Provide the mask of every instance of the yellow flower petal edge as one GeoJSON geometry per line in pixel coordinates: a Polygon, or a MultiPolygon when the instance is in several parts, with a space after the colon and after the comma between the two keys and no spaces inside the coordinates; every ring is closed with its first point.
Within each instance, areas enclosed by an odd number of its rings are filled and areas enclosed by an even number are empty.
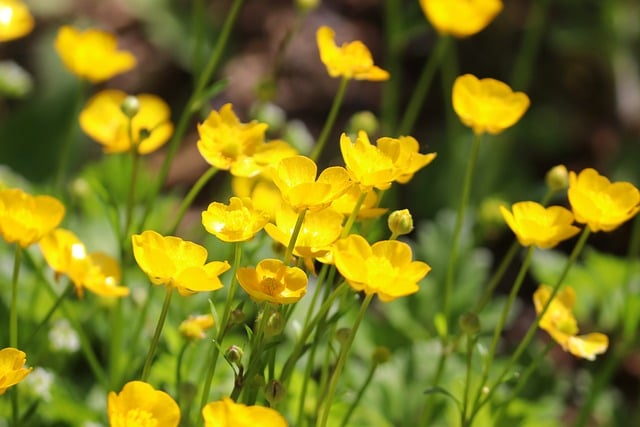
{"type": "Polygon", "coordinates": [[[203,315],[191,315],[179,325],[179,333],[185,338],[189,340],[198,340],[206,338],[205,331],[212,328],[214,326],[215,322],[213,315],[209,314],[203,315]]]}
{"type": "Polygon", "coordinates": [[[0,0],[0,42],[4,42],[23,37],[31,32],[34,26],[34,19],[26,5],[22,1],[12,0],[0,0]]]}
{"type": "Polygon", "coordinates": [[[455,79],[452,94],[453,108],[464,125],[471,127],[476,134],[488,133],[493,134],[498,134],[517,123],[527,110],[530,104],[528,96],[521,92],[514,92],[506,83],[490,78],[479,79],[472,74],[466,74],[455,79]]]}
{"type": "Polygon", "coordinates": [[[250,406],[234,402],[232,399],[226,397],[221,400],[209,403],[203,407],[202,414],[206,427],[287,427],[288,425],[284,417],[274,409],[256,405],[250,406]]]}
{"type": "Polygon", "coordinates": [[[495,17],[501,12],[503,5],[501,0],[420,0],[420,4],[425,15],[437,31],[441,34],[448,34],[458,38],[464,38],[475,34],[479,32],[492,22],[495,17]]]}
{"type": "Polygon", "coordinates": [[[150,384],[140,381],[132,381],[125,384],[120,393],[110,392],[107,399],[107,411],[110,424],[113,427],[148,426],[177,427],[180,422],[180,410],[178,405],[172,397],[164,392],[153,388],[150,384]]]}
{"type": "Polygon", "coordinates": [[[206,210],[202,212],[202,223],[207,232],[211,233],[221,240],[227,242],[237,242],[250,240],[261,230],[270,219],[269,215],[253,208],[253,204],[250,198],[245,198],[231,197],[228,205],[216,202],[211,203],[206,210]]]}
{"type": "Polygon", "coordinates": [[[640,193],[634,185],[628,182],[617,182],[611,183],[608,178],[599,174],[595,169],[589,168],[582,170],[578,175],[574,172],[569,172],[569,182],[568,197],[577,221],[585,224],[594,232],[603,231],[607,232],[615,229],[636,215],[640,209],[640,193]]]}
{"type": "Polygon", "coordinates": [[[326,67],[328,72],[331,77],[344,77],[348,79],[375,81],[383,81],[389,79],[389,73],[374,64],[371,53],[367,47],[360,41],[355,41],[338,46],[335,44],[335,33],[330,27],[322,26],[316,31],[316,38],[321,60],[326,67]]]}
{"type": "Polygon", "coordinates": [[[0,349],[0,395],[4,394],[7,389],[19,383],[31,372],[32,368],[25,368],[24,366],[26,362],[26,354],[22,351],[11,347],[0,349]]]}
{"type": "Polygon", "coordinates": [[[265,301],[276,304],[291,304],[297,302],[305,295],[308,281],[307,275],[300,268],[287,266],[284,262],[276,259],[264,259],[254,268],[242,268],[237,271],[237,278],[239,283],[252,299],[258,302],[265,301]]]}

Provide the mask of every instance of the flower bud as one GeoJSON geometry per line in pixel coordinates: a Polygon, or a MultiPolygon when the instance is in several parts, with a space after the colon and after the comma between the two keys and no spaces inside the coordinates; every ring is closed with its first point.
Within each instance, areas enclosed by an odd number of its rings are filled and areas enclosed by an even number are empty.
{"type": "Polygon", "coordinates": [[[372,355],[372,360],[375,365],[386,363],[391,357],[391,353],[388,347],[380,346],[378,346],[373,350],[372,355]]]}
{"type": "Polygon", "coordinates": [[[317,8],[320,4],[320,0],[296,0],[295,4],[297,8],[299,11],[304,13],[309,12],[317,8]]]}
{"type": "Polygon", "coordinates": [[[342,345],[344,345],[347,341],[348,340],[351,333],[351,328],[345,327],[337,330],[336,334],[336,338],[338,342],[342,345]]]}
{"type": "Polygon", "coordinates": [[[189,318],[183,321],[179,326],[179,332],[186,340],[197,340],[205,338],[205,331],[213,327],[214,323],[214,318],[210,313],[205,315],[189,316],[189,318]]]}
{"type": "Polygon", "coordinates": [[[368,135],[375,134],[378,130],[379,126],[379,122],[376,116],[370,111],[361,111],[354,114],[350,119],[347,125],[347,133],[356,135],[360,130],[365,131],[368,135]]]}
{"type": "Polygon", "coordinates": [[[244,312],[241,308],[237,308],[231,311],[230,319],[232,325],[241,324],[245,321],[246,316],[244,312]]]}
{"type": "Polygon", "coordinates": [[[273,311],[269,316],[266,323],[264,333],[266,338],[270,338],[281,334],[284,328],[285,322],[283,316],[277,311],[273,311]]]}
{"type": "Polygon", "coordinates": [[[270,406],[273,407],[283,399],[286,393],[286,389],[284,385],[277,380],[273,379],[268,382],[264,388],[265,399],[269,402],[270,406]]]}
{"type": "Polygon", "coordinates": [[[408,209],[406,209],[393,211],[388,218],[388,226],[390,230],[394,236],[404,235],[410,233],[413,229],[413,220],[411,215],[408,209]]]}
{"type": "Polygon", "coordinates": [[[468,312],[460,316],[459,321],[459,325],[463,332],[468,335],[472,336],[476,334],[480,331],[480,322],[478,317],[476,313],[468,312]]]}
{"type": "Polygon", "coordinates": [[[282,108],[270,102],[258,102],[253,109],[253,114],[256,120],[262,123],[266,123],[271,131],[278,131],[286,124],[286,113],[282,108]]]}
{"type": "Polygon", "coordinates": [[[563,190],[567,188],[569,184],[568,173],[566,166],[562,165],[556,165],[547,172],[545,179],[547,186],[550,190],[555,192],[563,190]]]}
{"type": "Polygon", "coordinates": [[[136,96],[128,95],[122,102],[120,108],[123,113],[130,119],[131,119],[138,114],[140,107],[140,102],[136,96]]]}
{"type": "Polygon", "coordinates": [[[230,363],[234,364],[239,365],[243,356],[244,353],[241,347],[235,345],[231,345],[226,351],[225,353],[225,357],[230,363]]]}

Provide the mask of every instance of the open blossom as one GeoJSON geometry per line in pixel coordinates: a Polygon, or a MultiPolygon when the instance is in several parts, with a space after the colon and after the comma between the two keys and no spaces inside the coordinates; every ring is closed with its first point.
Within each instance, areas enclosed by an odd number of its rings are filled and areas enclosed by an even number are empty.
{"type": "MultiPolygon", "coordinates": [[[[354,185],[345,193],[331,203],[330,207],[336,211],[346,216],[350,215],[356,207],[357,202],[362,194],[361,186],[354,185]]],[[[379,198],[375,190],[365,192],[367,193],[359,208],[357,218],[362,219],[368,219],[380,217],[389,209],[378,207],[378,200],[379,198]]]]}
{"type": "Polygon", "coordinates": [[[429,153],[425,154],[419,153],[419,144],[417,140],[410,136],[402,136],[398,138],[383,137],[378,139],[376,143],[378,148],[384,153],[391,158],[394,165],[398,172],[398,175],[395,180],[403,184],[409,182],[413,177],[415,173],[432,162],[436,158],[437,153],[429,153]]]}
{"type": "Polygon", "coordinates": [[[122,286],[118,286],[121,278],[120,268],[116,260],[107,254],[100,252],[88,253],[85,246],[75,234],[69,230],[58,228],[44,237],[39,243],[43,256],[51,268],[58,274],[66,274],[75,285],[77,293],[81,297],[85,288],[98,295],[109,297],[120,297],[129,295],[129,288],[122,286]]]}
{"type": "Polygon", "coordinates": [[[335,32],[330,28],[326,26],[322,26],[317,31],[316,36],[321,60],[326,67],[328,72],[331,77],[343,77],[349,79],[376,81],[383,81],[389,79],[389,73],[374,64],[371,53],[367,47],[360,41],[355,41],[338,46],[335,44],[335,32]]]}
{"type": "Polygon", "coordinates": [[[418,282],[428,274],[432,267],[422,261],[412,261],[412,252],[410,246],[406,243],[394,240],[379,241],[371,245],[360,235],[353,234],[336,242],[332,251],[336,268],[354,290],[363,291],[367,294],[377,293],[381,301],[386,302],[415,293],[419,290],[418,282]]]}
{"type": "Polygon", "coordinates": [[[237,242],[249,240],[258,232],[262,229],[269,220],[269,215],[253,208],[252,199],[246,198],[231,197],[228,205],[216,202],[211,203],[206,210],[202,212],[202,223],[206,230],[217,237],[221,240],[227,242],[237,242]]]}
{"type": "Polygon", "coordinates": [[[120,393],[110,392],[107,401],[107,411],[111,427],[177,427],[180,422],[180,408],[173,398],[165,392],[154,389],[150,384],[140,381],[129,381],[122,389],[120,393]]]}
{"type": "Polygon", "coordinates": [[[261,302],[265,301],[276,304],[292,304],[299,300],[305,295],[308,281],[307,275],[300,268],[287,266],[284,262],[276,259],[264,259],[254,268],[240,268],[237,273],[238,282],[254,301],[261,302]]]}
{"type": "Polygon", "coordinates": [[[592,232],[603,231],[612,231],[637,214],[640,209],[640,193],[634,185],[628,182],[617,182],[611,183],[608,178],[599,174],[595,169],[587,168],[577,174],[573,172],[569,172],[569,182],[568,197],[577,221],[588,225],[592,232]]]}
{"type": "Polygon", "coordinates": [[[37,242],[59,225],[65,214],[64,205],[56,198],[49,196],[33,196],[19,189],[2,189],[0,193],[0,235],[6,242],[11,243],[17,242],[23,248],[37,242]]]}
{"type": "Polygon", "coordinates": [[[256,405],[249,406],[239,403],[235,403],[231,398],[223,398],[222,400],[208,403],[202,410],[202,414],[206,427],[287,427],[287,423],[284,417],[278,413],[275,409],[256,405]]]}
{"type": "Polygon", "coordinates": [[[368,191],[374,187],[381,190],[385,190],[389,188],[391,184],[400,174],[394,163],[393,159],[385,152],[371,143],[368,136],[364,131],[359,131],[357,137],[354,142],[344,133],[341,135],[340,144],[341,153],[347,169],[352,180],[360,185],[362,191],[368,191]]]}
{"type": "Polygon", "coordinates": [[[503,5],[501,0],[420,0],[420,4],[426,17],[440,34],[449,34],[455,37],[462,38],[470,36],[477,33],[486,27],[502,9],[503,5]]]}
{"type": "Polygon", "coordinates": [[[274,167],[272,171],[272,177],[275,184],[281,191],[283,199],[297,212],[307,209],[318,210],[329,206],[331,202],[346,192],[352,185],[348,173],[343,167],[335,166],[324,169],[316,179],[317,165],[312,159],[304,156],[293,156],[281,160],[274,167]]]}
{"type": "Polygon", "coordinates": [[[570,238],[577,234],[581,229],[572,225],[574,218],[572,212],[565,208],[560,206],[552,206],[547,208],[535,202],[527,201],[515,203],[512,207],[512,213],[503,206],[499,206],[503,217],[518,239],[519,242],[524,246],[534,245],[542,249],[552,248],[562,241],[570,238]]]}
{"type": "Polygon", "coordinates": [[[113,34],[95,29],[80,30],[70,26],[62,26],[59,31],[55,40],[55,48],[67,69],[81,78],[86,79],[93,83],[99,83],[132,69],[136,64],[136,59],[130,52],[117,50],[117,40],[113,34]]]}
{"type": "Polygon", "coordinates": [[[34,20],[28,8],[22,1],[16,0],[0,0],[0,42],[16,39],[24,36],[31,32],[34,26],[34,20]]]}
{"type": "Polygon", "coordinates": [[[471,74],[466,74],[457,78],[454,83],[452,97],[453,107],[463,124],[472,128],[476,134],[488,133],[497,134],[517,123],[528,108],[530,103],[528,96],[521,92],[514,92],[506,83],[490,78],[479,79],[471,74]]]}
{"type": "MultiPolygon", "coordinates": [[[[608,346],[608,337],[601,333],[592,333],[585,335],[578,335],[579,330],[572,310],[575,303],[575,291],[568,286],[557,292],[539,323],[540,328],[544,329],[563,349],[578,357],[594,361],[596,355],[604,353],[608,346]]],[[[548,302],[552,292],[551,287],[541,284],[534,294],[534,304],[538,315],[548,302]]]]}
{"type": "Polygon", "coordinates": [[[9,347],[0,350],[0,395],[4,394],[8,388],[19,383],[31,372],[32,368],[25,368],[24,366],[26,362],[26,354],[18,349],[9,347]]]}
{"type": "Polygon", "coordinates": [[[106,153],[117,153],[130,151],[133,146],[137,147],[138,154],[147,154],[156,150],[166,143],[173,133],[173,125],[170,119],[170,107],[160,98],[151,94],[140,94],[133,97],[137,102],[136,112],[130,118],[123,110],[123,104],[129,97],[126,93],[119,90],[108,89],[98,93],[91,98],[81,112],[79,118],[80,126],[85,133],[101,145],[106,153]]]}
{"type": "Polygon", "coordinates": [[[153,230],[147,230],[140,234],[132,235],[132,241],[134,257],[139,266],[149,277],[153,284],[177,288],[181,295],[189,295],[197,292],[212,291],[222,288],[223,286],[218,276],[231,268],[229,263],[218,261],[206,262],[208,254],[205,248],[195,243],[172,236],[163,236],[153,230]]]}

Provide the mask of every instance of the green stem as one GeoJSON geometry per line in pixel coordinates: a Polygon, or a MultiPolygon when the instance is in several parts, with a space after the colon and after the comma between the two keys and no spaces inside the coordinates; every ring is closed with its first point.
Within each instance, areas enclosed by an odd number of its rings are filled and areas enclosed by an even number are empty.
{"type": "Polygon", "coordinates": [[[346,238],[351,230],[359,212],[362,205],[368,193],[369,192],[362,192],[356,202],[352,211],[343,228],[341,233],[340,238],[346,238]]]}
{"type": "Polygon", "coordinates": [[[150,373],[150,369],[153,361],[161,333],[167,316],[170,303],[173,292],[173,287],[168,286],[166,289],[165,297],[161,311],[151,343],[149,349],[141,376],[141,381],[146,381],[150,373]]]}
{"type": "Polygon", "coordinates": [[[349,407],[346,413],[341,422],[340,427],[347,427],[349,421],[355,410],[359,405],[366,390],[370,384],[372,380],[377,368],[380,364],[373,362],[371,367],[363,384],[359,390],[354,400],[349,407]]]}
{"type": "Polygon", "coordinates": [[[85,97],[86,83],[82,80],[77,81],[73,96],[74,96],[71,114],[69,115],[70,121],[67,125],[63,136],[62,145],[59,156],[55,179],[55,188],[58,193],[62,193],[62,191],[65,187],[65,181],[66,175],[69,165],[72,147],[76,141],[74,134],[77,128],[78,114],[85,97]]]}
{"type": "Polygon", "coordinates": [[[218,170],[217,168],[211,167],[202,175],[200,177],[183,200],[176,216],[167,234],[172,235],[175,233],[186,212],[193,202],[195,198],[206,184],[214,177],[218,170]]]}
{"type": "Polygon", "coordinates": [[[61,305],[65,299],[71,292],[74,288],[74,284],[70,282],[63,291],[57,298],[53,305],[31,334],[31,336],[26,340],[25,348],[29,348],[32,344],[37,335],[44,326],[48,323],[52,316],[57,310],[61,305]]]}
{"type": "Polygon", "coordinates": [[[390,76],[383,86],[381,108],[381,114],[383,125],[383,130],[386,134],[390,133],[395,129],[398,118],[398,114],[399,96],[401,92],[400,86],[402,79],[402,50],[401,35],[403,31],[402,13],[402,9],[398,7],[396,0],[384,0],[384,23],[386,28],[384,32],[385,52],[384,65],[390,76]]]}
{"type": "Polygon", "coordinates": [[[291,263],[292,256],[298,236],[301,230],[307,210],[306,208],[299,213],[286,250],[284,258],[284,262],[288,264],[291,263]]]}
{"type": "Polygon", "coordinates": [[[310,156],[311,160],[317,161],[322,151],[335,122],[340,107],[343,101],[349,79],[344,76],[341,80],[338,90],[335,96],[329,113],[327,119],[314,147],[310,156]]]}
{"type": "Polygon", "coordinates": [[[194,0],[193,4],[191,20],[194,36],[194,40],[192,56],[192,68],[195,75],[200,75],[203,59],[203,53],[202,48],[204,37],[204,19],[202,19],[205,15],[205,11],[204,0],[194,0]]]}
{"type": "Polygon", "coordinates": [[[333,401],[338,382],[342,374],[343,369],[346,363],[347,357],[354,340],[356,333],[373,298],[373,294],[367,294],[360,308],[353,326],[346,341],[342,346],[335,369],[331,377],[329,389],[322,412],[317,424],[317,427],[326,427],[328,420],[329,414],[333,401]]]}
{"type": "Polygon", "coordinates": [[[418,116],[434,77],[436,71],[440,65],[443,58],[450,45],[450,36],[439,36],[438,40],[431,55],[430,55],[423,68],[418,81],[414,88],[403,117],[398,128],[398,135],[404,135],[411,134],[418,116]]]}
{"type": "Polygon", "coordinates": [[[126,213],[122,238],[122,248],[128,248],[130,244],[129,239],[133,215],[133,211],[135,204],[135,192],[137,184],[139,172],[139,160],[140,156],[137,150],[136,144],[132,144],[131,155],[132,163],[132,167],[127,200],[126,213]]]}
{"type": "Polygon", "coordinates": [[[182,375],[181,375],[184,356],[188,347],[190,343],[189,339],[186,339],[184,343],[179,352],[176,365],[175,384],[176,393],[177,397],[177,402],[182,402],[181,396],[182,382],[182,375]]]}
{"type": "Polygon", "coordinates": [[[16,243],[15,245],[14,260],[11,287],[11,303],[9,329],[9,339],[10,347],[18,348],[18,305],[17,301],[18,291],[18,284],[20,269],[22,254],[22,249],[20,245],[16,243]]]}
{"type": "Polygon", "coordinates": [[[467,412],[469,401],[469,395],[471,383],[472,371],[472,358],[476,340],[474,336],[467,334],[466,338],[467,340],[466,363],[466,373],[463,396],[463,402],[461,410],[461,424],[463,427],[466,423],[467,412]]]}

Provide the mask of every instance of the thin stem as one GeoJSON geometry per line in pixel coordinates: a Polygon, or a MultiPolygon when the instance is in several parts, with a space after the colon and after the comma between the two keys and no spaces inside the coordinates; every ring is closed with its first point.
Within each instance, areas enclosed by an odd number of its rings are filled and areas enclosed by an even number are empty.
{"type": "Polygon", "coordinates": [[[129,238],[133,215],[133,211],[135,203],[135,192],[137,184],[139,172],[139,161],[140,155],[137,149],[137,145],[132,143],[131,155],[132,163],[132,167],[127,200],[126,215],[125,217],[124,228],[122,232],[122,247],[125,248],[129,242],[129,238]]]}
{"type": "Polygon", "coordinates": [[[425,63],[417,83],[414,88],[403,117],[398,128],[398,135],[407,135],[411,133],[413,129],[418,116],[434,77],[436,71],[440,65],[443,58],[450,45],[450,36],[439,36],[433,51],[425,63]]]}
{"type": "Polygon", "coordinates": [[[184,356],[188,347],[190,343],[189,339],[186,339],[184,343],[179,352],[176,365],[175,386],[177,397],[177,402],[182,402],[181,396],[182,382],[182,375],[181,373],[184,356]]]}
{"type": "Polygon", "coordinates": [[[159,340],[167,315],[172,295],[173,295],[173,287],[168,286],[166,289],[165,297],[161,311],[149,349],[142,373],[141,378],[142,381],[146,381],[148,378],[159,340]]]}
{"type": "Polygon", "coordinates": [[[293,251],[299,234],[302,228],[303,223],[307,210],[306,208],[299,213],[286,250],[284,258],[284,263],[290,263],[292,258],[293,251]]]}
{"type": "Polygon", "coordinates": [[[181,204],[177,214],[167,234],[172,235],[175,233],[186,212],[193,202],[195,198],[201,190],[213,177],[217,173],[218,169],[214,167],[211,167],[204,173],[192,187],[187,195],[186,195],[181,204]]]}
{"type": "Polygon", "coordinates": [[[402,56],[401,35],[403,31],[402,9],[397,6],[397,0],[384,0],[384,23],[386,28],[384,32],[385,52],[384,65],[390,76],[383,86],[381,108],[381,115],[385,134],[395,129],[398,118],[398,112],[399,96],[401,92],[400,87],[402,79],[402,56]]]}
{"type": "Polygon", "coordinates": [[[353,209],[344,226],[341,233],[341,238],[344,238],[348,236],[350,231],[354,224],[361,207],[368,193],[369,192],[362,192],[356,202],[353,209]]]}
{"type": "Polygon", "coordinates": [[[49,321],[53,315],[61,305],[65,299],[71,292],[74,287],[74,283],[68,283],[67,287],[63,291],[57,298],[53,305],[31,334],[31,335],[26,341],[25,348],[29,348],[40,331],[49,321]]]}
{"type": "Polygon", "coordinates": [[[354,400],[349,407],[347,411],[341,422],[340,427],[347,427],[349,421],[355,410],[358,406],[362,399],[364,393],[370,384],[379,365],[378,363],[373,362],[365,380],[363,384],[360,388],[354,400]]]}
{"type": "Polygon", "coordinates": [[[11,287],[11,301],[9,333],[10,335],[9,339],[10,347],[18,348],[18,306],[17,302],[18,288],[18,284],[20,269],[22,254],[22,249],[20,245],[16,243],[15,245],[14,260],[11,287]]]}
{"type": "Polygon", "coordinates": [[[310,158],[316,162],[322,152],[322,151],[335,122],[340,107],[343,101],[349,79],[344,76],[341,80],[339,87],[333,101],[328,117],[312,151],[310,158]]]}
{"type": "Polygon", "coordinates": [[[374,294],[367,294],[362,304],[346,341],[342,346],[335,369],[331,377],[329,389],[327,396],[325,400],[323,410],[317,424],[318,427],[326,427],[330,411],[339,379],[341,377],[343,369],[346,363],[347,357],[354,340],[357,331],[370,303],[371,303],[374,294]]]}
{"type": "Polygon", "coordinates": [[[69,115],[70,121],[67,125],[63,136],[62,145],[59,156],[55,179],[55,188],[58,193],[61,193],[64,188],[66,175],[68,168],[73,145],[75,141],[74,134],[77,128],[78,113],[83,102],[86,84],[83,80],[77,80],[73,96],[74,96],[71,114],[69,115]]]}
{"type": "Polygon", "coordinates": [[[471,383],[473,349],[474,349],[476,340],[475,336],[467,334],[466,338],[467,342],[466,359],[466,373],[463,396],[463,402],[461,410],[461,425],[465,425],[466,416],[468,408],[469,400],[469,395],[471,383]]]}

